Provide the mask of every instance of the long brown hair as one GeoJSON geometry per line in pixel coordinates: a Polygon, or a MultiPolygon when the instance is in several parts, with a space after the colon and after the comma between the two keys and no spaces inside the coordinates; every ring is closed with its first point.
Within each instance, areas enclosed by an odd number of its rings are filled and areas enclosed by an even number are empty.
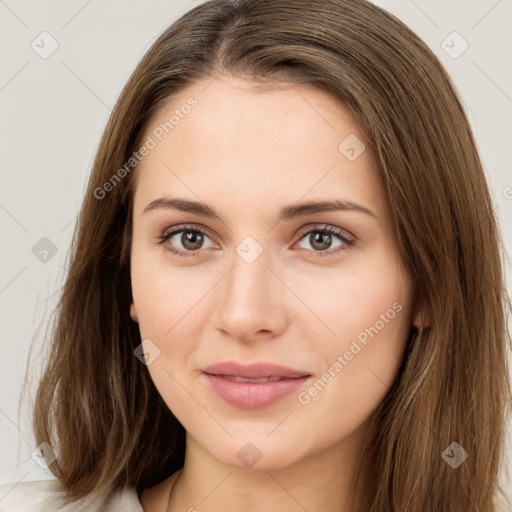
{"type": "Polygon", "coordinates": [[[33,425],[37,444],[48,442],[59,454],[50,468],[74,500],[99,490],[111,492],[127,485],[141,491],[162,481],[184,464],[185,431],[161,398],[143,364],[133,354],[141,340],[139,330],[128,314],[131,300],[130,266],[134,168],[123,167],[140,145],[150,118],[166,102],[195,81],[224,73],[263,84],[309,84],[328,92],[351,109],[369,137],[371,152],[388,196],[401,255],[414,281],[416,300],[428,310],[428,327],[411,335],[399,374],[385,399],[372,416],[372,435],[361,454],[359,469],[366,470],[366,479],[358,479],[362,512],[496,511],[500,489],[499,473],[504,457],[506,423],[512,402],[507,355],[510,340],[505,323],[509,307],[503,278],[501,244],[489,191],[471,130],[454,86],[434,53],[406,26],[389,13],[363,0],[211,0],[192,9],[165,30],[141,60],[121,93],[101,139],[71,245],[67,277],[53,319],[48,359],[36,394],[33,425]],[[468,458],[456,469],[445,460],[455,442],[466,451],[468,458]]]}

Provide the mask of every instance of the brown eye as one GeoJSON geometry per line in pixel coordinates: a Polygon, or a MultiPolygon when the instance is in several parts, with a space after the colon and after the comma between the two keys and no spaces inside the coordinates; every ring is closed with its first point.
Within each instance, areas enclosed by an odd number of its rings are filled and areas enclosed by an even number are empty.
{"type": "Polygon", "coordinates": [[[195,250],[200,249],[204,239],[204,235],[200,232],[188,231],[183,231],[180,238],[180,242],[186,250],[195,250]]]}
{"type": "Polygon", "coordinates": [[[355,241],[352,237],[337,228],[326,225],[324,226],[318,226],[303,233],[299,242],[308,242],[310,247],[302,247],[314,255],[323,256],[331,255],[350,248],[354,245],[355,241]]]}
{"type": "Polygon", "coordinates": [[[210,240],[210,248],[216,246],[204,231],[196,227],[178,226],[171,231],[166,233],[159,238],[161,244],[165,244],[165,247],[169,252],[177,254],[180,256],[195,256],[194,252],[200,254],[201,250],[209,247],[204,247],[205,239],[210,240]]]}
{"type": "Polygon", "coordinates": [[[311,245],[315,250],[319,250],[321,251],[329,249],[332,242],[332,235],[330,234],[317,232],[309,234],[309,241],[311,245]]]}

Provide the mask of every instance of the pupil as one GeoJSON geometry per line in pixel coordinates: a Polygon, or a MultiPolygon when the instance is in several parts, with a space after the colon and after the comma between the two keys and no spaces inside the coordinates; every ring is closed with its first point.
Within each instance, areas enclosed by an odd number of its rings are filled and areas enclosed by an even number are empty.
{"type": "Polygon", "coordinates": [[[196,232],[186,232],[182,235],[182,239],[181,241],[184,247],[190,250],[197,249],[201,247],[203,237],[202,233],[196,232]]]}
{"type": "Polygon", "coordinates": [[[317,244],[317,240],[319,243],[320,247],[315,247],[320,250],[323,250],[328,248],[331,242],[331,235],[327,233],[318,233],[318,232],[313,234],[313,241],[312,245],[314,248],[317,244]]]}

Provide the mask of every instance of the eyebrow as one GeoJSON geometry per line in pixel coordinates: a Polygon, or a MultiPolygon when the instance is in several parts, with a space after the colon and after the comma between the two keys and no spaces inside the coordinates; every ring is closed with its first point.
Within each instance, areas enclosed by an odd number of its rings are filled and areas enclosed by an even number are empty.
{"type": "MultiPolygon", "coordinates": [[[[331,200],[329,201],[315,201],[295,204],[282,207],[277,215],[276,222],[284,220],[290,220],[294,218],[311,215],[316,213],[334,211],[354,211],[368,215],[378,220],[377,216],[369,209],[351,201],[339,200],[331,200]]],[[[178,198],[173,198],[164,197],[153,200],[145,208],[143,213],[159,209],[172,209],[214,219],[222,220],[218,214],[209,206],[205,203],[178,198]]]]}

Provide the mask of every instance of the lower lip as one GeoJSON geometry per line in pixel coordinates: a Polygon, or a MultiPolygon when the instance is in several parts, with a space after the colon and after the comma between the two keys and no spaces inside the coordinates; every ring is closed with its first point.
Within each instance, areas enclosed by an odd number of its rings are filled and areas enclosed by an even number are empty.
{"type": "Polygon", "coordinates": [[[219,376],[204,373],[210,384],[214,392],[222,399],[231,405],[243,409],[260,409],[271,405],[286,397],[299,389],[311,376],[306,376],[298,378],[284,378],[278,381],[257,383],[243,382],[235,382],[219,376]]]}

